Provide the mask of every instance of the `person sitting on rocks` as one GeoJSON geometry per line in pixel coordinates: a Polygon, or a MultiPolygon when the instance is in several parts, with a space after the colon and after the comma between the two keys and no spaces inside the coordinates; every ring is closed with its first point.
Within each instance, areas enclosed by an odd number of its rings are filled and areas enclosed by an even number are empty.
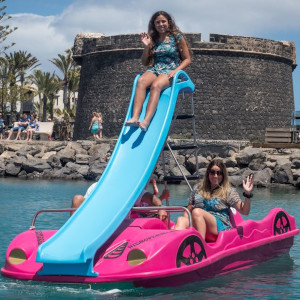
{"type": "Polygon", "coordinates": [[[22,130],[23,131],[27,128],[28,124],[27,114],[24,113],[17,124],[17,126],[12,128],[9,132],[7,139],[8,140],[10,140],[11,136],[12,136],[13,132],[17,132],[17,134],[15,140],[21,139],[20,138],[22,130]]]}
{"type": "MultiPolygon", "coordinates": [[[[136,207],[158,206],[162,206],[162,200],[170,198],[169,197],[169,193],[168,189],[164,189],[162,193],[159,197],[157,196],[159,192],[157,186],[155,179],[152,179],[152,181],[153,193],[151,193],[146,190],[148,185],[144,189],[139,197],[136,201],[134,205],[136,207]]],[[[91,193],[96,186],[97,182],[95,182],[88,188],[86,193],[84,196],[79,194],[75,195],[72,200],[71,208],[77,209],[83,202],[91,193]]],[[[167,212],[164,210],[158,210],[157,214],[158,218],[162,220],[166,220],[167,216],[167,212]]],[[[131,214],[131,217],[136,217],[136,214],[131,214]]],[[[72,217],[72,214],[76,211],[71,211],[70,214],[72,217]]]]}

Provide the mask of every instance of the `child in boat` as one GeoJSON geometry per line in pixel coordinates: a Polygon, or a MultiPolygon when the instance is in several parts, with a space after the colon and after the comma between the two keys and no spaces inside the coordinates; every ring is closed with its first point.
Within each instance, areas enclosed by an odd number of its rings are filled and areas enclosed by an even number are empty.
{"type": "MultiPolygon", "coordinates": [[[[162,206],[162,200],[170,198],[169,197],[169,193],[168,189],[164,189],[162,193],[159,197],[157,196],[159,192],[157,187],[156,180],[152,179],[153,194],[147,191],[148,183],[147,185],[140,195],[133,206],[137,207],[158,206],[162,206]]],[[[72,203],[71,208],[75,208],[77,209],[90,194],[96,186],[97,182],[94,182],[88,189],[85,195],[75,195],[72,200],[72,203]]],[[[158,219],[165,220],[167,216],[167,212],[164,210],[158,210],[157,215],[158,219]]],[[[70,215],[71,215],[75,212],[71,210],[70,215]]]]}
{"type": "MultiPolygon", "coordinates": [[[[243,203],[241,200],[235,188],[231,187],[228,178],[226,167],[221,159],[214,159],[209,164],[206,171],[203,183],[202,184],[198,184],[190,196],[189,201],[188,208],[191,212],[193,221],[193,225],[199,232],[202,237],[208,241],[215,241],[220,231],[227,230],[231,228],[228,210],[231,207],[233,207],[239,212],[244,215],[248,215],[250,211],[251,197],[253,196],[251,192],[253,188],[253,175],[249,175],[243,182],[244,195],[245,199],[243,203]]],[[[174,229],[185,229],[190,225],[186,214],[178,219],[174,229]]]]}
{"type": "Polygon", "coordinates": [[[148,27],[148,33],[141,33],[141,40],[144,46],[142,57],[142,61],[143,65],[151,67],[138,79],[135,95],[134,102],[133,114],[130,120],[125,123],[125,126],[139,127],[144,131],[146,131],[153,116],[162,90],[170,85],[172,79],[177,71],[184,69],[190,64],[191,60],[187,43],[182,33],[177,27],[173,18],[166,12],[162,11],[158,11],[150,19],[148,27]],[[145,118],[141,123],[139,120],[140,113],[145,99],[146,91],[150,86],[150,95],[145,118]]]}

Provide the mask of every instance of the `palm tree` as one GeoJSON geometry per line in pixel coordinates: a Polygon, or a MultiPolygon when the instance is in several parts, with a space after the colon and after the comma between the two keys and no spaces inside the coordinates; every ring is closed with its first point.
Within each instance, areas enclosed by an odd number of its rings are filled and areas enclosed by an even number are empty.
{"type": "Polygon", "coordinates": [[[24,83],[26,79],[26,74],[34,69],[40,65],[38,59],[25,51],[17,51],[19,52],[14,52],[9,54],[5,54],[6,59],[9,63],[11,67],[11,71],[14,75],[15,79],[15,82],[20,82],[20,90],[19,99],[21,102],[21,113],[23,110],[23,101],[28,100],[26,96],[28,92],[28,89],[24,88],[24,83]]]}
{"type": "Polygon", "coordinates": [[[70,100],[68,91],[68,87],[71,75],[72,70],[76,69],[76,65],[73,59],[72,58],[72,50],[69,49],[65,51],[67,55],[58,54],[58,58],[54,58],[50,60],[60,71],[63,75],[63,79],[59,78],[63,83],[63,102],[66,109],[70,109],[70,100]]]}
{"type": "Polygon", "coordinates": [[[49,99],[50,101],[50,105],[52,109],[50,109],[50,114],[53,118],[53,103],[55,96],[61,87],[60,83],[57,79],[54,72],[52,75],[50,72],[43,72],[39,70],[34,70],[33,74],[31,77],[31,82],[36,86],[36,90],[39,96],[40,104],[40,110],[39,115],[42,120],[42,121],[46,121],[47,107],[47,103],[49,99]]]}
{"type": "MultiPolygon", "coordinates": [[[[2,6],[1,8],[0,6],[0,23],[6,23],[6,25],[0,25],[0,44],[4,43],[8,35],[12,33],[13,31],[17,30],[17,27],[12,28],[11,29],[9,25],[7,25],[7,21],[11,18],[11,16],[7,16],[6,11],[5,13],[6,6],[2,6]]],[[[0,48],[0,52],[1,54],[9,48],[15,44],[16,43],[12,43],[9,45],[7,45],[0,48]]],[[[0,4],[1,3],[5,2],[5,0],[0,0],[0,4]]]]}

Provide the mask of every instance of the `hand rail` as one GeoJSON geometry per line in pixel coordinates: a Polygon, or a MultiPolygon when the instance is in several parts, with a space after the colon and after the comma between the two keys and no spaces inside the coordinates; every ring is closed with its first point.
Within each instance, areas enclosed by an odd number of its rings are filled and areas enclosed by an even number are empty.
{"type": "Polygon", "coordinates": [[[49,212],[71,212],[76,210],[76,208],[68,208],[66,209],[47,209],[41,210],[35,213],[35,214],[32,220],[31,227],[30,225],[29,230],[31,230],[35,229],[35,226],[34,226],[37,216],[42,213],[49,212]]]}
{"type": "MultiPolygon", "coordinates": [[[[154,213],[158,211],[159,210],[163,210],[171,212],[185,212],[188,214],[189,226],[191,227],[193,226],[192,222],[192,218],[190,212],[186,207],[180,206],[149,206],[147,207],[134,207],[131,209],[132,211],[154,213]]],[[[31,230],[35,229],[35,223],[38,215],[42,213],[53,212],[69,212],[76,211],[76,208],[69,208],[65,209],[46,209],[36,212],[32,220],[31,227],[30,225],[29,230],[31,230]]]]}

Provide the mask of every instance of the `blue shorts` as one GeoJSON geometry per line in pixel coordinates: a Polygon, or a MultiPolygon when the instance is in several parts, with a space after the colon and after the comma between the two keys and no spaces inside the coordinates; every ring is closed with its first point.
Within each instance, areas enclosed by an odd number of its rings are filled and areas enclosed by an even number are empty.
{"type": "Polygon", "coordinates": [[[25,129],[25,127],[21,126],[16,126],[18,127],[14,127],[13,130],[14,131],[18,131],[20,129],[22,131],[26,130],[25,129]]]}

